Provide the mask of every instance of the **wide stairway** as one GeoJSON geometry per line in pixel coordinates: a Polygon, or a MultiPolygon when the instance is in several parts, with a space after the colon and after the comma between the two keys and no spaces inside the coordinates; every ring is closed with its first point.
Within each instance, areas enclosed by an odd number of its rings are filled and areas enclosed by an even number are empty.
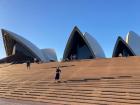
{"type": "Polygon", "coordinates": [[[14,99],[19,100],[27,101],[42,102],[47,103],[47,105],[52,104],[57,105],[61,104],[62,105],[140,105],[140,57],[129,57],[127,58],[120,58],[106,59],[86,60],[67,62],[56,63],[38,64],[32,64],[30,70],[26,70],[26,64],[12,65],[4,64],[0,66],[0,98],[14,99]],[[54,80],[55,73],[55,69],[59,64],[62,71],[61,74],[61,81],[56,83],[54,80]]]}

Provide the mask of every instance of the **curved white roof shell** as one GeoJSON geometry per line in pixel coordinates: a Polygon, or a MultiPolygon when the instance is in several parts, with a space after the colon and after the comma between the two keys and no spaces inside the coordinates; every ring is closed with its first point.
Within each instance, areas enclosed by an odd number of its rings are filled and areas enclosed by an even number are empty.
{"type": "Polygon", "coordinates": [[[46,48],[48,49],[41,49],[42,53],[44,54],[45,58],[50,60],[53,61],[57,61],[57,58],[55,50],[50,48],[46,48]]]}
{"type": "Polygon", "coordinates": [[[96,39],[95,39],[90,35],[88,33],[82,34],[79,29],[75,26],[72,32],[71,33],[70,37],[69,38],[66,46],[64,51],[63,58],[64,59],[65,59],[69,50],[70,45],[73,37],[74,37],[76,31],[77,32],[79,33],[79,34],[83,39],[88,46],[92,54],[95,58],[105,58],[105,55],[103,50],[99,44],[96,39]]]}
{"type": "MultiPolygon", "coordinates": [[[[40,49],[37,47],[32,43],[19,35],[7,30],[3,29],[2,30],[3,40],[4,38],[4,35],[9,35],[11,38],[19,43],[20,43],[30,50],[32,52],[43,62],[48,62],[49,60],[49,56],[47,60],[46,58],[40,49]]],[[[6,43],[4,39],[4,43],[6,44],[7,42],[6,43]]]]}
{"type": "Polygon", "coordinates": [[[139,56],[140,54],[140,47],[139,49],[140,45],[140,36],[134,32],[132,31],[128,32],[128,33],[126,37],[126,42],[131,48],[134,52],[135,54],[139,56]]]}
{"type": "MultiPolygon", "coordinates": [[[[114,47],[114,48],[113,52],[112,57],[118,57],[119,56],[118,53],[122,53],[125,49],[125,52],[127,48],[127,54],[128,52],[130,56],[135,56],[135,54],[131,48],[126,42],[127,41],[123,40],[123,38],[119,36],[118,37],[118,38],[114,47]],[[119,50],[119,51],[118,52],[118,50],[119,50]]],[[[121,55],[124,56],[126,55],[121,55]]]]}
{"type": "Polygon", "coordinates": [[[95,38],[93,38],[90,34],[86,32],[84,35],[84,36],[92,50],[93,51],[96,58],[105,58],[105,56],[104,52],[102,48],[95,38]]]}

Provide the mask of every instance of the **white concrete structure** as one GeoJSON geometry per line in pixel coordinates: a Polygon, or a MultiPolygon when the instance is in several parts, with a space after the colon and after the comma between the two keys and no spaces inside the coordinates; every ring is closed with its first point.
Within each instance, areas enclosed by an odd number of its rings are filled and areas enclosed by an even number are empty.
{"type": "Polygon", "coordinates": [[[124,39],[119,36],[114,47],[114,48],[113,52],[112,57],[124,57],[131,56],[135,56],[135,54],[131,48],[125,41],[126,40],[122,40],[124,39]]]}
{"type": "Polygon", "coordinates": [[[134,32],[133,31],[129,31],[126,36],[124,40],[119,36],[116,42],[112,56],[113,57],[118,57],[119,53],[121,53],[123,57],[124,56],[140,56],[140,47],[139,49],[140,45],[140,36],[134,32]]]}
{"type": "Polygon", "coordinates": [[[126,39],[125,39],[127,44],[128,44],[136,55],[136,56],[140,56],[140,36],[134,32],[132,31],[128,32],[128,34],[126,35],[126,39]]]}
{"type": "Polygon", "coordinates": [[[90,35],[90,34],[86,32],[84,35],[85,39],[86,39],[89,46],[89,48],[90,46],[96,58],[105,58],[105,54],[102,48],[95,38],[90,35]]]}
{"type": "Polygon", "coordinates": [[[63,60],[67,59],[71,59],[71,56],[74,56],[72,55],[76,56],[76,59],[88,59],[101,58],[105,58],[105,55],[103,50],[99,44],[96,39],[95,39],[90,35],[88,33],[82,34],[78,28],[76,27],[74,27],[73,31],[71,33],[66,46],[64,52],[63,56],[63,60]]]}
{"type": "Polygon", "coordinates": [[[2,35],[5,48],[7,56],[11,56],[11,55],[15,54],[16,51],[22,53],[24,53],[22,54],[30,57],[35,58],[42,62],[57,61],[57,59],[55,51],[52,49],[45,49],[45,51],[43,50],[41,50],[32,43],[19,35],[16,34],[10,31],[4,29],[0,30],[2,31],[2,35]]]}
{"type": "Polygon", "coordinates": [[[57,61],[57,58],[55,50],[50,48],[46,48],[48,49],[41,49],[42,52],[45,57],[45,59],[49,59],[51,61],[57,61]]]}

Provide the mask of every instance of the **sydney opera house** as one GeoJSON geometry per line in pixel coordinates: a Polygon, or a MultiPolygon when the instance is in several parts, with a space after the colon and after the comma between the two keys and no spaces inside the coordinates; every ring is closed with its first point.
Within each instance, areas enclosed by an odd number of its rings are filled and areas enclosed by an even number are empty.
{"type": "Polygon", "coordinates": [[[1,30],[2,32],[2,36],[4,44],[5,50],[7,57],[4,58],[0,60],[1,63],[7,62],[8,63],[22,63],[28,61],[26,60],[30,60],[32,62],[35,60],[40,62],[44,62],[57,61],[57,57],[55,52],[54,49],[40,49],[35,45],[29,41],[19,35],[16,34],[7,30],[3,29],[1,30]]]}
{"type": "Polygon", "coordinates": [[[125,38],[125,40],[119,36],[116,42],[113,52],[112,57],[118,57],[123,56],[121,57],[134,56],[139,56],[140,55],[140,51],[139,47],[140,43],[140,36],[134,32],[132,31],[128,32],[128,33],[125,38]]]}
{"type": "Polygon", "coordinates": [[[88,59],[101,58],[105,58],[105,55],[103,50],[99,44],[96,39],[95,39],[89,34],[87,32],[83,34],[79,29],[75,26],[72,32],[71,33],[65,48],[63,56],[63,60],[78,59],[88,59]]]}
{"type": "MultiPolygon", "coordinates": [[[[46,62],[57,61],[57,56],[55,50],[53,49],[48,48],[44,49],[40,49],[35,45],[21,36],[14,33],[10,31],[3,29],[2,30],[2,36],[4,44],[5,50],[7,57],[4,58],[0,60],[0,63],[23,63],[28,61],[29,60],[32,62],[36,61],[34,60],[41,62],[46,62]]],[[[86,59],[105,58],[105,54],[102,48],[95,38],[94,38],[88,33],[87,32],[83,33],[75,26],[70,35],[67,42],[63,55],[63,61],[71,60],[76,59],[74,60],[86,59]]],[[[140,50],[138,47],[140,44],[140,36],[138,35],[134,32],[130,31],[126,36],[125,39],[119,36],[114,47],[112,57],[120,57],[135,56],[139,56],[140,54],[140,50]]]]}

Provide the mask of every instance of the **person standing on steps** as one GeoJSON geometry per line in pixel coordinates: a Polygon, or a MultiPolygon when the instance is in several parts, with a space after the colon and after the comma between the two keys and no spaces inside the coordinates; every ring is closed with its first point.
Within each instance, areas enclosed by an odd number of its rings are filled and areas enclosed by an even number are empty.
{"type": "Polygon", "coordinates": [[[30,65],[31,65],[30,61],[28,60],[26,64],[27,65],[27,69],[30,69],[30,65]]]}
{"type": "Polygon", "coordinates": [[[55,80],[58,82],[61,82],[59,81],[60,77],[61,69],[58,67],[57,66],[56,71],[55,80]]]}

